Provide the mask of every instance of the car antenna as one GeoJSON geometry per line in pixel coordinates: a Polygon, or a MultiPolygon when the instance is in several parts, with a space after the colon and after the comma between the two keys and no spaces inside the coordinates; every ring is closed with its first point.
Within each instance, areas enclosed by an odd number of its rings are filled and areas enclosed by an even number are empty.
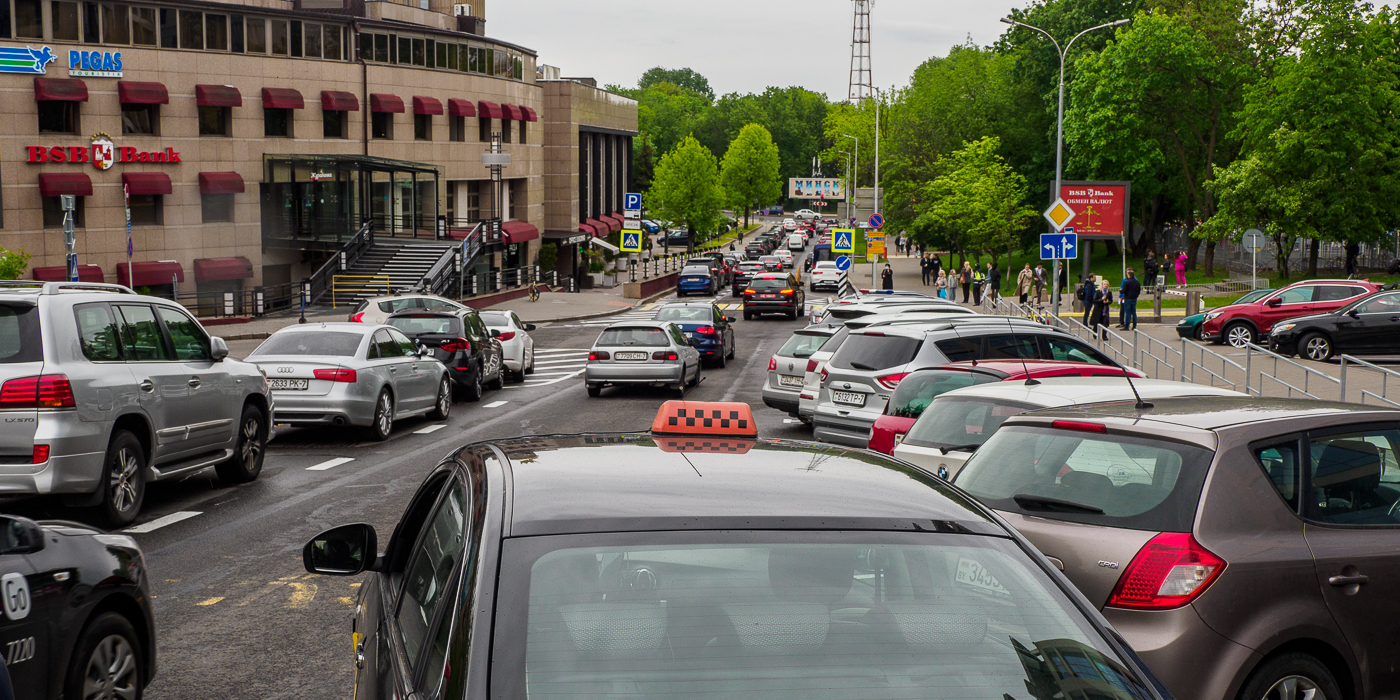
{"type": "Polygon", "coordinates": [[[1135,410],[1150,410],[1155,406],[1151,403],[1145,402],[1136,388],[1132,380],[1131,369],[1123,366],[1121,363],[1115,363],[1124,371],[1123,376],[1128,383],[1136,399],[1135,410]]]}
{"type": "MultiPolygon", "coordinates": [[[[1041,384],[1041,382],[1031,377],[1029,372],[1028,365],[1024,357],[1018,350],[1018,356],[1023,366],[1023,370],[1026,376],[1025,386],[1035,386],[1041,384]]],[[[1014,327],[1014,323],[1009,316],[1007,319],[1009,329],[1013,337],[1013,341],[1019,349],[1019,339],[1016,334],[1014,327]]]]}

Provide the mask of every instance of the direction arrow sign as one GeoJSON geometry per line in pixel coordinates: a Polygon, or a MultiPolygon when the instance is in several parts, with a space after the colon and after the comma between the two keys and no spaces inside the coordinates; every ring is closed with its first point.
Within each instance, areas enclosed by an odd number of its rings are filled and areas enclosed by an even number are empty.
{"type": "Polygon", "coordinates": [[[624,252],[633,252],[637,253],[641,252],[641,236],[639,231],[623,231],[621,250],[624,252]]]}
{"type": "Polygon", "coordinates": [[[846,255],[841,255],[835,261],[837,269],[843,272],[846,272],[850,270],[852,266],[852,258],[846,255]]]}
{"type": "Polygon", "coordinates": [[[1077,214],[1063,199],[1057,199],[1055,203],[1042,214],[1054,227],[1056,231],[1060,231],[1074,219],[1077,214]]]}
{"type": "Polygon", "coordinates": [[[1040,234],[1040,259],[1044,260],[1063,259],[1074,259],[1078,257],[1077,235],[1072,233],[1059,233],[1055,234],[1040,234]]]}
{"type": "Polygon", "coordinates": [[[833,229],[832,252],[837,253],[854,254],[854,247],[855,231],[851,229],[833,229]]]}
{"type": "Polygon", "coordinates": [[[884,220],[881,214],[876,213],[871,215],[868,222],[871,228],[878,229],[882,227],[884,220]]]}
{"type": "Polygon", "coordinates": [[[638,210],[642,209],[642,195],[639,193],[626,193],[624,196],[624,210],[638,210]]]}

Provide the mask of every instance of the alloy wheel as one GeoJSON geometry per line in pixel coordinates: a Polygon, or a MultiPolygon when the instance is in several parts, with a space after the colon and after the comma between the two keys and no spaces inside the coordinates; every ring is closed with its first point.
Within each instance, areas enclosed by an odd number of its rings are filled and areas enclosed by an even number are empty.
{"type": "Polygon", "coordinates": [[[116,463],[109,476],[113,508],[120,513],[126,512],[135,506],[138,497],[136,481],[140,467],[139,461],[134,451],[128,448],[122,448],[117,452],[116,463]]]}
{"type": "Polygon", "coordinates": [[[1236,326],[1229,329],[1227,336],[1228,343],[1233,347],[1242,349],[1247,345],[1253,342],[1252,332],[1246,326],[1236,326]]]}
{"type": "Polygon", "coordinates": [[[392,401],[387,393],[381,393],[376,426],[382,435],[386,435],[390,433],[392,424],[392,401]]]}
{"type": "Polygon", "coordinates": [[[240,458],[246,470],[251,472],[256,468],[263,449],[262,445],[258,438],[260,433],[261,426],[259,418],[255,416],[245,421],[242,430],[242,443],[240,447],[240,458]]]}
{"type": "Polygon", "coordinates": [[[444,379],[440,386],[438,394],[437,409],[439,414],[445,416],[450,412],[451,406],[451,392],[448,380],[444,379]]]}
{"type": "Polygon", "coordinates": [[[82,700],[135,700],[140,692],[137,686],[138,668],[135,652],[128,641],[120,635],[113,634],[106,637],[95,647],[90,657],[84,674],[82,700]]]}
{"type": "Polygon", "coordinates": [[[1308,340],[1305,347],[1305,353],[1308,358],[1315,361],[1323,361],[1329,358],[1331,352],[1330,343],[1326,338],[1315,336],[1308,340]]]}
{"type": "Polygon", "coordinates": [[[1309,678],[1299,675],[1290,675],[1280,679],[1271,686],[1259,700],[1326,700],[1326,696],[1316,682],[1309,678]]]}

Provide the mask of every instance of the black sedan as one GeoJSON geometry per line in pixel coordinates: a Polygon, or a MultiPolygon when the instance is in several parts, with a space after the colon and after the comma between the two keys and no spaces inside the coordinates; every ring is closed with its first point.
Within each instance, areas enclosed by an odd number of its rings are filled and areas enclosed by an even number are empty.
{"type": "Polygon", "coordinates": [[[465,446],[433,468],[380,553],[377,533],[368,523],[343,526],[317,535],[302,551],[306,568],[316,574],[353,576],[368,572],[350,625],[357,698],[687,697],[821,700],[926,697],[1028,698],[1091,697],[1118,700],[1163,700],[1166,693],[1116,633],[1049,561],[995,515],[941,480],[880,454],[804,442],[759,439],[746,404],[669,401],[657,413],[650,432],[528,437],[465,446]]]}
{"type": "Polygon", "coordinates": [[[1271,349],[1281,354],[1296,355],[1315,361],[1326,361],[1339,354],[1360,355],[1400,355],[1400,306],[1400,291],[1390,290],[1377,292],[1363,297],[1335,311],[1291,319],[1273,326],[1268,342],[1271,349]]]}
{"type": "Polygon", "coordinates": [[[742,295],[744,289],[748,287],[749,281],[756,275],[765,272],[765,267],[763,263],[755,261],[746,261],[739,263],[735,270],[735,274],[732,289],[732,294],[737,297],[742,295]]]}
{"type": "Polygon", "coordinates": [[[782,313],[795,320],[805,314],[805,291],[793,274],[771,273],[763,273],[753,276],[743,294],[743,313],[745,320],[752,320],[754,316],[766,313],[782,313]]]}
{"type": "Polygon", "coordinates": [[[155,633],[145,563],[136,542],[129,536],[103,533],[69,521],[33,521],[15,516],[0,516],[0,650],[18,699],[139,698],[155,674],[155,633]]]}
{"type": "Polygon", "coordinates": [[[455,389],[469,401],[479,401],[486,389],[500,390],[504,385],[506,372],[501,344],[496,338],[501,332],[487,328],[476,310],[467,308],[458,310],[420,311],[407,311],[394,314],[386,321],[416,343],[432,350],[433,356],[447,367],[455,389]]]}

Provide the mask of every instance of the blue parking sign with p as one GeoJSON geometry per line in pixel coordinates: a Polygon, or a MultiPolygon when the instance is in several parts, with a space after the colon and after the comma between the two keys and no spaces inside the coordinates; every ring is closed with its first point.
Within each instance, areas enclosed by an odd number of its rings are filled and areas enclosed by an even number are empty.
{"type": "Polygon", "coordinates": [[[621,250],[625,252],[630,252],[637,253],[641,252],[641,236],[639,231],[631,230],[627,230],[623,232],[621,250]]]}
{"type": "Polygon", "coordinates": [[[626,193],[624,197],[624,209],[629,210],[642,210],[642,195],[639,193],[626,193]]]}

